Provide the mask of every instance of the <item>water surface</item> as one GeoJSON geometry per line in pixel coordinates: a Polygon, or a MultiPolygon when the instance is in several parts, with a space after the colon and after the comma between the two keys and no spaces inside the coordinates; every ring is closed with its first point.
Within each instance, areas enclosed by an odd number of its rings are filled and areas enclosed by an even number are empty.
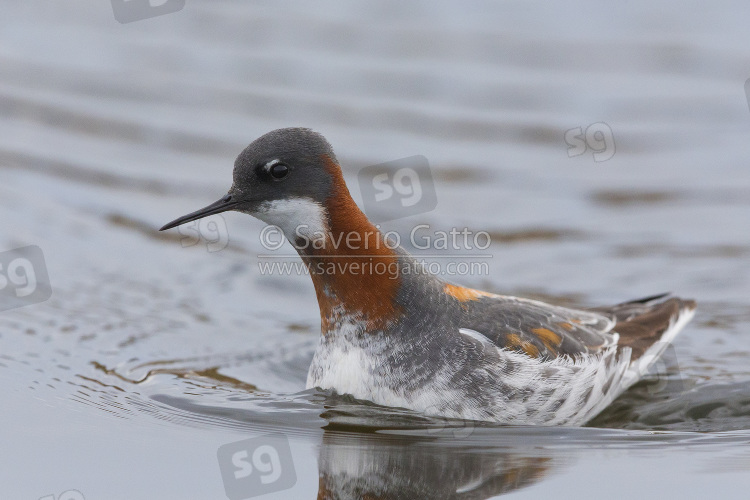
{"type": "Polygon", "coordinates": [[[23,1],[5,6],[0,31],[0,251],[38,244],[44,254],[53,291],[50,300],[0,313],[0,393],[5,403],[0,422],[4,498],[40,498],[76,489],[86,498],[225,498],[216,452],[223,444],[277,432],[289,439],[297,484],[265,498],[343,498],[367,494],[380,498],[654,498],[745,498],[750,481],[750,173],[750,115],[743,86],[750,73],[750,9],[741,2],[713,2],[709,10],[638,1],[612,7],[588,0],[557,6],[524,2],[453,4],[446,2],[188,2],[182,12],[124,25],[115,22],[109,3],[23,1]],[[494,244],[483,253],[489,272],[452,278],[464,285],[578,306],[595,306],[671,290],[700,302],[697,317],[678,338],[660,373],[632,388],[587,427],[543,429],[445,421],[303,389],[320,322],[312,286],[306,276],[260,275],[262,223],[237,213],[214,218],[197,241],[188,233],[155,231],[166,222],[218,199],[230,187],[233,158],[252,138],[282,126],[309,126],[325,134],[336,150],[355,199],[361,201],[356,175],[361,167],[414,155],[429,159],[438,201],[435,210],[382,224],[406,236],[416,224],[490,232],[494,244]],[[611,129],[616,149],[610,160],[596,161],[592,151],[570,158],[564,132],[602,122],[611,129]]]}

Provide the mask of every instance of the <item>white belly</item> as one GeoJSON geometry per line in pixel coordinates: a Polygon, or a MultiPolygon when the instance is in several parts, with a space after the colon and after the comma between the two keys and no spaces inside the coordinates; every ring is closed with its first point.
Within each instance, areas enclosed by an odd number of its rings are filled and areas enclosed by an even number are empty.
{"type": "Polygon", "coordinates": [[[494,362],[466,372],[470,378],[473,373],[479,374],[475,385],[469,378],[469,384],[481,392],[483,403],[479,405],[468,392],[457,387],[454,375],[465,367],[448,365],[435,368],[424,385],[404,390],[404,380],[409,379],[408,366],[417,366],[419,359],[412,362],[406,356],[399,367],[386,367],[386,359],[394,359],[394,348],[376,337],[351,343],[344,338],[333,341],[321,339],[308,373],[307,388],[322,388],[385,406],[407,408],[427,415],[451,418],[492,421],[510,424],[543,425],[582,425],[608,405],[625,389],[629,362],[629,351],[618,353],[614,347],[601,354],[583,356],[576,359],[565,358],[543,361],[522,354],[493,347],[497,354],[494,362]],[[506,394],[487,382],[487,376],[503,382],[503,386],[510,389],[506,394]],[[505,371],[506,361],[512,361],[514,371],[505,371]]]}

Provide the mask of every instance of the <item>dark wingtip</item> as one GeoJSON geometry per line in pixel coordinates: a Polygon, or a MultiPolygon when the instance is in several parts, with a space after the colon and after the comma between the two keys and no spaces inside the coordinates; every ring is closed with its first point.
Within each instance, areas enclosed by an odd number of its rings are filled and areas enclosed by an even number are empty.
{"type": "Polygon", "coordinates": [[[672,295],[672,292],[663,293],[654,295],[639,299],[629,301],[624,304],[637,304],[635,303],[647,304],[651,302],[659,300],[664,299],[672,295]]]}

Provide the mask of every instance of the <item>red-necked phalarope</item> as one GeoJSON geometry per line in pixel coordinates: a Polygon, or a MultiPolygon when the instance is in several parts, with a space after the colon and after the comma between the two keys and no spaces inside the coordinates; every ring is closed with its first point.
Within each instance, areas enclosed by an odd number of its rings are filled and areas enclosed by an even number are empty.
{"type": "Polygon", "coordinates": [[[510,424],[581,425],[595,416],[631,385],[637,382],[694,314],[695,302],[663,295],[590,310],[561,307],[533,300],[488,293],[448,283],[426,272],[403,274],[391,262],[408,267],[415,261],[404,249],[392,247],[352,200],[333,150],[323,136],[308,129],[290,128],[273,131],[252,142],[235,161],[232,188],[221,200],[163,226],[163,230],[213,214],[231,210],[245,212],[281,229],[309,266],[321,313],[322,334],[308,373],[307,388],[327,389],[386,406],[402,407],[437,416],[500,422],[510,424]],[[349,273],[345,264],[368,261],[349,273]],[[357,245],[331,244],[335,241],[358,241],[357,245]],[[331,263],[335,267],[310,265],[317,262],[331,263]],[[310,238],[324,239],[310,244],[310,238]]]}

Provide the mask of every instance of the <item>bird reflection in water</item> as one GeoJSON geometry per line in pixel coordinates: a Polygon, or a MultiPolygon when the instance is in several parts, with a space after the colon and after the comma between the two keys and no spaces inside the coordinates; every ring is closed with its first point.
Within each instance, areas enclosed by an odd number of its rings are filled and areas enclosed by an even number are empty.
{"type": "Polygon", "coordinates": [[[382,434],[327,430],[323,437],[319,455],[319,481],[318,500],[384,499],[444,499],[481,500],[511,492],[539,482],[553,467],[555,462],[549,453],[531,447],[519,449],[514,446],[513,451],[483,448],[460,439],[455,440],[460,444],[446,446],[451,429],[443,429],[436,435],[421,436],[382,434]]]}

